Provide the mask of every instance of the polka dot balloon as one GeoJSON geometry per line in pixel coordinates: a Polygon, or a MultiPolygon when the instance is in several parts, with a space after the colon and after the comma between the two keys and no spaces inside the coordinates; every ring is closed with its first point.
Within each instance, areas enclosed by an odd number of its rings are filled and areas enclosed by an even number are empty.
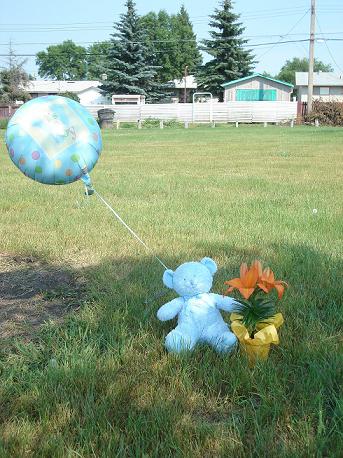
{"type": "Polygon", "coordinates": [[[33,99],[21,106],[9,121],[6,133],[6,143],[10,158],[19,169],[28,177],[45,184],[66,184],[71,183],[81,178],[93,169],[99,157],[102,147],[101,133],[98,125],[88,111],[78,103],[68,98],[57,96],[47,96],[33,99]]]}

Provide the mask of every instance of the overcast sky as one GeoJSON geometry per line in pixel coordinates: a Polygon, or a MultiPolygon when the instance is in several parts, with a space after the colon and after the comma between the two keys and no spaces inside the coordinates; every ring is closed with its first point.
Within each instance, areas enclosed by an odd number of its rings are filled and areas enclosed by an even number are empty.
{"type": "MultiPolygon", "coordinates": [[[[109,36],[113,22],[117,20],[124,9],[125,0],[103,0],[96,2],[88,0],[60,0],[53,2],[42,0],[19,0],[11,1],[1,0],[0,23],[0,66],[5,66],[9,40],[17,54],[33,54],[46,48],[48,44],[61,42],[66,39],[70,39],[85,46],[90,42],[106,40],[109,36]]],[[[310,18],[310,1],[294,0],[263,0],[259,2],[252,0],[237,0],[234,4],[235,12],[241,14],[241,20],[246,28],[244,35],[248,38],[251,45],[293,40],[304,40],[308,38],[310,18]]],[[[315,51],[316,57],[332,65],[337,73],[343,74],[343,0],[317,0],[317,32],[327,39],[316,43],[315,51]]],[[[219,0],[136,0],[139,14],[165,9],[169,13],[176,13],[183,3],[190,14],[198,40],[208,36],[208,16],[218,4],[219,0]]],[[[275,75],[287,58],[308,56],[308,41],[303,42],[257,46],[252,46],[258,62],[256,70],[260,72],[267,71],[275,75]]],[[[31,73],[37,73],[34,57],[29,57],[25,69],[31,73]]]]}

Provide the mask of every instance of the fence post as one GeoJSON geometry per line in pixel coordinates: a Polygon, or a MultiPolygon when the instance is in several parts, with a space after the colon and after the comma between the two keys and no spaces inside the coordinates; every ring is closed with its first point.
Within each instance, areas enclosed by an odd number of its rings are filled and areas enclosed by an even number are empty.
{"type": "Polygon", "coordinates": [[[235,124],[236,126],[237,129],[239,126],[239,122],[237,120],[235,124]]]}
{"type": "Polygon", "coordinates": [[[264,127],[266,128],[268,123],[266,122],[264,122],[264,127]]]}
{"type": "Polygon", "coordinates": [[[120,121],[118,118],[116,121],[116,129],[118,130],[120,127],[120,121]]]}
{"type": "Polygon", "coordinates": [[[294,119],[291,119],[291,123],[290,127],[293,128],[294,128],[294,119]]]}
{"type": "Polygon", "coordinates": [[[212,122],[211,127],[213,128],[217,127],[216,126],[215,122],[212,122]]]}
{"type": "Polygon", "coordinates": [[[189,126],[189,125],[188,121],[185,121],[184,126],[187,130],[189,126]]]}
{"type": "Polygon", "coordinates": [[[141,129],[142,127],[142,123],[141,119],[139,119],[137,125],[138,123],[138,129],[141,129]]]}
{"type": "Polygon", "coordinates": [[[315,126],[318,127],[319,127],[319,120],[317,119],[315,119],[315,126]]]}
{"type": "Polygon", "coordinates": [[[163,119],[161,120],[160,121],[160,129],[163,129],[164,127],[164,123],[163,119]]]}

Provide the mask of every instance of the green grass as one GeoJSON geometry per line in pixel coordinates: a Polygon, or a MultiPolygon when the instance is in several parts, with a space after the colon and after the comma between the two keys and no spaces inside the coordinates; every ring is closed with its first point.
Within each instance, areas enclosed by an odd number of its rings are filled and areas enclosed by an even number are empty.
{"type": "Polygon", "coordinates": [[[343,402],[341,393],[343,360],[341,348],[343,281],[342,245],[343,231],[343,130],[335,128],[225,127],[216,128],[123,130],[104,132],[104,152],[92,175],[95,187],[171,268],[183,262],[211,255],[220,266],[212,290],[222,292],[224,279],[237,275],[240,262],[258,258],[273,268],[277,277],[287,281],[290,286],[280,307],[285,317],[280,346],[273,348],[269,359],[250,370],[243,355],[219,356],[206,346],[189,355],[176,357],[165,352],[162,339],[175,323],[161,323],[155,318],[156,310],[174,294],[160,297],[163,268],[112,217],[94,196],[87,205],[81,205],[83,189],[79,183],[62,187],[44,186],[25,178],[11,163],[1,142],[0,251],[23,255],[33,255],[61,268],[71,268],[87,277],[88,300],[61,325],[48,323],[33,342],[26,343],[19,340],[3,347],[0,354],[0,456],[89,457],[160,457],[341,456],[343,444],[342,429],[343,402]]]}

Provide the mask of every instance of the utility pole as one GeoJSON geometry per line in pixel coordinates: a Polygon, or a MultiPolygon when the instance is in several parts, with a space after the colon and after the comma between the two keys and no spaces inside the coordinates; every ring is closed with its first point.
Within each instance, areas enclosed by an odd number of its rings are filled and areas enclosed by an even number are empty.
{"type": "Polygon", "coordinates": [[[184,103],[188,102],[187,101],[187,81],[188,71],[188,67],[186,64],[184,71],[184,103]]]}
{"type": "Polygon", "coordinates": [[[309,55],[309,61],[308,84],[308,100],[307,109],[308,115],[312,110],[313,88],[314,59],[314,51],[315,33],[315,29],[316,7],[315,0],[311,0],[311,15],[310,32],[309,55]]]}

